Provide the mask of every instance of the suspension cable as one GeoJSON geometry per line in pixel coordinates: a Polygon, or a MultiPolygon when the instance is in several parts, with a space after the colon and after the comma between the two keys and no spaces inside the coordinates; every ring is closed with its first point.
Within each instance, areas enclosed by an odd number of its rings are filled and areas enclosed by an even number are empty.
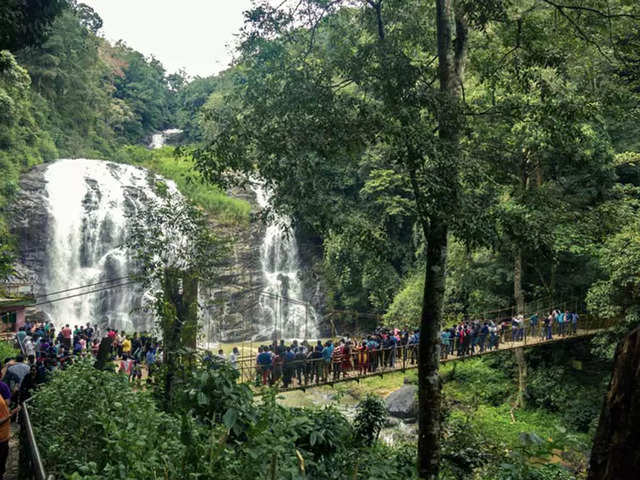
{"type": "Polygon", "coordinates": [[[131,275],[122,277],[105,280],[91,284],[80,286],[70,288],[53,292],[48,292],[41,294],[36,297],[37,299],[49,297],[50,296],[68,292],[82,289],[99,285],[107,283],[110,283],[119,281],[133,278],[131,275]]]}
{"type": "Polygon", "coordinates": [[[140,282],[136,280],[125,282],[120,284],[107,286],[97,289],[68,296],[40,302],[36,303],[30,306],[39,306],[53,303],[86,295],[94,293],[98,293],[104,291],[129,285],[140,282]]]}

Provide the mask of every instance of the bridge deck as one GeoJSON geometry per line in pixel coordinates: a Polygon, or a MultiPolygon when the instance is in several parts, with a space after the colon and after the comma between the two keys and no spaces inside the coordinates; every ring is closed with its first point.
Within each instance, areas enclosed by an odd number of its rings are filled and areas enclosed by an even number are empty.
{"type": "MultiPolygon", "coordinates": [[[[291,362],[288,366],[273,366],[264,377],[254,357],[245,356],[239,359],[240,379],[242,381],[254,383],[256,394],[260,395],[266,391],[267,386],[275,387],[282,392],[297,390],[304,390],[321,386],[363,379],[417,368],[417,345],[398,346],[393,349],[380,349],[366,355],[367,364],[358,363],[362,358],[360,352],[353,350],[350,361],[334,361],[325,364],[322,359],[317,359],[291,362]],[[287,367],[292,376],[291,380],[286,387],[283,381],[287,367]],[[390,360],[393,355],[393,367],[390,360]],[[261,384],[266,380],[266,385],[261,384]]],[[[532,336],[531,327],[527,327],[523,333],[522,340],[514,340],[511,330],[499,338],[497,345],[490,349],[486,347],[482,352],[477,346],[475,352],[459,357],[454,345],[454,353],[440,359],[444,363],[511,350],[522,347],[528,348],[568,341],[576,338],[592,336],[610,325],[600,324],[582,324],[575,333],[560,335],[558,325],[554,328],[552,339],[543,339],[536,331],[532,336]]]]}

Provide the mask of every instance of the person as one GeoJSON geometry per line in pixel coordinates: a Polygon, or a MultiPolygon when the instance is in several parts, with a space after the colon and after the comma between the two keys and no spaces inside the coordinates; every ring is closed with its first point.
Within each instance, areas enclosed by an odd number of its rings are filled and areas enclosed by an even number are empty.
{"type": "Polygon", "coordinates": [[[11,425],[10,418],[20,410],[20,406],[10,411],[7,402],[4,397],[0,394],[0,480],[3,480],[6,469],[6,464],[9,452],[9,442],[11,434],[11,425]]]}
{"type": "Polygon", "coordinates": [[[24,327],[20,327],[19,331],[16,334],[16,338],[19,345],[22,345],[27,335],[25,330],[24,327]]]}
{"type": "Polygon", "coordinates": [[[5,381],[11,388],[12,392],[18,392],[23,381],[26,376],[29,375],[31,369],[29,365],[24,362],[25,358],[21,355],[18,355],[15,362],[7,368],[5,376],[5,381]]]}
{"type": "Polygon", "coordinates": [[[229,360],[231,365],[234,369],[238,370],[238,360],[240,355],[237,347],[233,347],[232,353],[229,356],[229,360]]]}
{"type": "Polygon", "coordinates": [[[288,388],[291,382],[293,375],[294,369],[295,353],[291,351],[291,346],[287,346],[285,351],[282,355],[283,359],[283,384],[284,388],[288,388]]]}
{"type": "Polygon", "coordinates": [[[330,340],[326,342],[325,346],[322,351],[323,366],[322,375],[323,381],[327,381],[329,373],[331,368],[331,364],[334,348],[333,344],[330,340]]]}
{"type": "Polygon", "coordinates": [[[304,384],[308,384],[308,377],[306,367],[306,348],[303,342],[303,345],[298,346],[295,352],[295,375],[297,379],[298,385],[303,385],[303,377],[304,379],[304,384]]]}
{"type": "Polygon", "coordinates": [[[529,321],[530,325],[531,332],[530,335],[534,338],[537,334],[538,321],[539,321],[538,313],[537,312],[533,314],[532,314],[529,321]]]}
{"type": "Polygon", "coordinates": [[[558,312],[556,316],[556,321],[558,325],[559,334],[562,338],[565,334],[565,313],[561,312],[558,312]]]}
{"type": "Polygon", "coordinates": [[[319,383],[321,377],[323,357],[322,353],[323,351],[323,347],[320,341],[315,347],[308,355],[307,369],[308,375],[310,378],[311,382],[319,383]]]}
{"type": "Polygon", "coordinates": [[[64,347],[69,350],[71,349],[71,345],[72,331],[67,323],[64,328],[61,331],[63,342],[64,347]]]}
{"type": "Polygon", "coordinates": [[[226,357],[224,353],[223,349],[219,349],[216,356],[216,360],[223,363],[226,361],[226,357]]]}
{"type": "Polygon", "coordinates": [[[131,354],[132,344],[131,340],[126,336],[125,336],[122,342],[122,351],[125,356],[126,354],[129,358],[131,354]]]}
{"type": "Polygon", "coordinates": [[[267,347],[259,347],[258,352],[256,359],[257,366],[262,378],[262,385],[266,385],[269,379],[272,367],[272,356],[267,347]]]}
{"type": "Polygon", "coordinates": [[[552,335],[553,319],[554,313],[550,312],[549,316],[544,320],[545,339],[550,340],[552,339],[552,335]]]}
{"type": "Polygon", "coordinates": [[[120,362],[119,371],[125,373],[130,379],[131,375],[133,366],[133,361],[127,354],[123,354],[122,358],[120,362]]]}
{"type": "Polygon", "coordinates": [[[480,352],[484,352],[486,348],[486,343],[487,337],[489,334],[489,326],[487,322],[484,322],[480,332],[479,340],[480,352]]]}
{"type": "Polygon", "coordinates": [[[155,348],[151,348],[147,351],[146,356],[146,360],[148,372],[148,375],[151,376],[153,371],[154,365],[156,361],[156,350],[155,348]]]}
{"type": "Polygon", "coordinates": [[[450,333],[448,329],[444,329],[441,333],[441,337],[440,358],[444,360],[448,357],[447,356],[449,349],[450,337],[450,333]]]}
{"type": "Polygon", "coordinates": [[[573,312],[571,316],[571,326],[572,334],[577,334],[577,326],[578,318],[579,318],[577,313],[573,312]]]}

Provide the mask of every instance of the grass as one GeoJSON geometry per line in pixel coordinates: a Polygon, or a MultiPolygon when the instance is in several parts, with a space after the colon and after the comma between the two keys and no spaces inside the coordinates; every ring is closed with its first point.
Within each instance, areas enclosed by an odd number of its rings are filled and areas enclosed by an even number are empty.
{"type": "Polygon", "coordinates": [[[128,146],[120,149],[115,158],[116,161],[144,167],[166,178],[175,182],[181,193],[205,210],[218,221],[242,225],[246,225],[249,221],[251,206],[247,201],[231,197],[217,187],[204,183],[201,174],[196,170],[192,161],[187,157],[176,158],[173,147],[165,147],[161,149],[152,150],[139,146],[128,146]]]}

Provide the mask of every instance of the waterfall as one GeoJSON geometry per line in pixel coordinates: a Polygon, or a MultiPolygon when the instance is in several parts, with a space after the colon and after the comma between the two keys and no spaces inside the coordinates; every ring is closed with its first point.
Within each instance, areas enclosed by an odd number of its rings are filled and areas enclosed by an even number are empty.
{"type": "Polygon", "coordinates": [[[96,160],[77,159],[56,161],[46,169],[45,174],[49,221],[47,260],[44,270],[44,291],[49,294],[87,285],[95,286],[58,294],[47,299],[59,298],[89,291],[93,293],[42,305],[43,309],[59,328],[63,324],[78,325],[89,322],[127,331],[151,329],[154,320],[141,311],[143,292],[133,284],[107,289],[112,283],[99,283],[114,279],[123,279],[114,283],[118,285],[127,283],[129,275],[134,273],[124,245],[126,240],[128,219],[126,213],[136,208],[137,199],[143,196],[154,195],[147,180],[149,174],[146,170],[132,166],[96,160]]]}
{"type": "Polygon", "coordinates": [[[183,133],[183,130],[179,129],[168,129],[161,132],[152,135],[151,142],[148,147],[152,149],[158,149],[164,147],[166,143],[169,138],[183,133]]]}
{"type": "MultiPolygon", "coordinates": [[[[264,338],[272,338],[275,332],[279,338],[295,339],[314,338],[318,335],[316,311],[303,298],[303,287],[301,281],[301,271],[297,241],[290,230],[291,222],[288,217],[276,216],[267,226],[260,249],[260,257],[264,287],[259,298],[261,316],[259,337],[264,338]]],[[[258,205],[262,209],[270,207],[270,195],[263,185],[255,183],[253,187],[258,205]]]]}
{"type": "MultiPolygon", "coordinates": [[[[128,283],[137,271],[124,246],[141,200],[156,197],[149,181],[153,174],[142,168],[98,160],[76,159],[56,161],[40,171],[42,182],[37,181],[38,171],[33,171],[29,190],[22,195],[24,208],[29,209],[26,221],[19,226],[24,256],[39,279],[38,306],[57,326],[93,323],[131,332],[151,330],[155,323],[153,314],[144,311],[145,293],[138,284],[128,283]]],[[[302,280],[297,241],[290,231],[291,219],[280,216],[263,228],[250,228],[249,236],[239,248],[244,253],[230,262],[234,269],[229,275],[240,272],[247,292],[235,295],[237,285],[221,285],[214,290],[201,292],[202,322],[205,341],[228,339],[238,341],[251,338],[271,339],[275,330],[279,338],[318,338],[318,320],[316,312],[306,301],[302,280]]],[[[261,185],[255,185],[254,192],[259,208],[264,209],[270,206],[270,193],[261,185]]],[[[167,182],[170,190],[177,191],[174,182],[167,182]]]]}

